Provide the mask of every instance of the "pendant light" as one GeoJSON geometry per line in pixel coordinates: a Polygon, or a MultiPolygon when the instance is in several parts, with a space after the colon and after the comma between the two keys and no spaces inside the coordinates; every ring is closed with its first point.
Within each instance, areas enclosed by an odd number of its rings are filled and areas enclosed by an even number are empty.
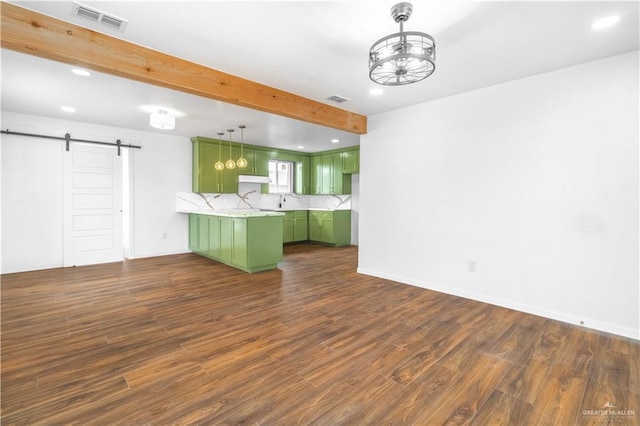
{"type": "Polygon", "coordinates": [[[234,129],[226,129],[229,133],[229,158],[226,162],[225,165],[227,169],[233,169],[237,166],[235,162],[232,158],[232,149],[231,142],[232,134],[234,131],[234,129]]]}
{"type": "Polygon", "coordinates": [[[237,126],[241,129],[241,151],[240,156],[237,161],[236,163],[239,169],[240,168],[246,168],[248,164],[247,160],[244,158],[243,153],[243,132],[246,127],[245,125],[241,125],[237,126]]]}
{"type": "Polygon", "coordinates": [[[220,171],[224,170],[225,166],[223,162],[221,160],[221,139],[224,134],[223,132],[218,132],[219,139],[219,143],[218,160],[214,165],[215,170],[220,171]]]}

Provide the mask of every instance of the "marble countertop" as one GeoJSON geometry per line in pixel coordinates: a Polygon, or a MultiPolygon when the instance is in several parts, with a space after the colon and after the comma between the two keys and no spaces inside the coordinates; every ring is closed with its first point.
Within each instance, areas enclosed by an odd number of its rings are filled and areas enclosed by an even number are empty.
{"type": "Polygon", "coordinates": [[[302,207],[290,208],[282,207],[284,208],[269,209],[272,211],[277,212],[298,211],[327,211],[346,210],[351,210],[349,209],[342,209],[328,208],[302,207]]]}
{"type": "Polygon", "coordinates": [[[196,209],[192,210],[182,210],[178,213],[196,214],[209,215],[231,217],[238,217],[242,218],[249,217],[280,216],[284,216],[284,212],[277,211],[255,210],[247,210],[237,209],[221,210],[196,209]]]}
{"type": "Polygon", "coordinates": [[[190,209],[182,209],[177,211],[178,213],[211,215],[233,217],[249,217],[272,216],[283,216],[286,212],[293,211],[325,211],[348,210],[348,209],[319,208],[307,207],[300,207],[290,208],[282,207],[284,208],[270,209],[190,209]]]}

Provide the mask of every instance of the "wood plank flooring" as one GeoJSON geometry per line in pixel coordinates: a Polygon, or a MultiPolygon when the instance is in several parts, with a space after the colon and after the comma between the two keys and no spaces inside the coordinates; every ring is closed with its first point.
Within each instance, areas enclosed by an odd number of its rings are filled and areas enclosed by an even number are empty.
{"type": "Polygon", "coordinates": [[[2,424],[128,424],[315,424],[319,425],[440,424],[566,425],[581,424],[638,425],[640,417],[640,350],[638,342],[498,307],[372,277],[357,274],[357,247],[331,248],[315,245],[287,245],[280,269],[251,275],[190,253],[101,265],[2,275],[2,386],[1,390],[2,424]]]}

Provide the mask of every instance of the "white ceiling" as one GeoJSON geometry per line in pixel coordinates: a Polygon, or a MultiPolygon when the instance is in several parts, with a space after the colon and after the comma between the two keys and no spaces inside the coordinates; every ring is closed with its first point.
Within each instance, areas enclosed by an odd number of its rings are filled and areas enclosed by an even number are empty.
{"type": "MultiPolygon", "coordinates": [[[[153,1],[144,1],[85,1],[81,3],[129,20],[126,31],[120,32],[71,14],[72,1],[13,1],[22,6],[213,68],[367,116],[406,106],[639,49],[639,2],[588,1],[546,2],[505,1],[501,2],[414,1],[414,12],[404,29],[427,32],[435,37],[437,49],[436,72],[426,80],[409,86],[385,87],[383,95],[371,96],[369,90],[377,86],[368,79],[367,50],[378,39],[399,29],[388,14],[395,1],[153,1]],[[592,21],[613,14],[621,15],[621,21],[614,27],[598,31],[591,29],[592,21]],[[333,93],[348,98],[348,102],[338,105],[325,99],[333,93]]],[[[288,149],[304,145],[303,151],[310,152],[358,144],[360,136],[95,72],[91,77],[77,77],[70,72],[70,66],[2,49],[2,110],[185,136],[201,135],[215,137],[217,132],[246,123],[245,142],[288,149]],[[161,106],[178,114],[176,130],[160,131],[149,128],[147,108],[161,106]],[[71,115],[60,110],[61,105],[73,105],[78,111],[71,115]],[[337,146],[329,142],[333,137],[341,140],[337,146]]]]}

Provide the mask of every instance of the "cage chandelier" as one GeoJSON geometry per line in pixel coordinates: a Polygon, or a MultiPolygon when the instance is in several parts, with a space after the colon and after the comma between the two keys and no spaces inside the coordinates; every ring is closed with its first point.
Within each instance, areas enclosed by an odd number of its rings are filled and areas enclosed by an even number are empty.
{"type": "Polygon", "coordinates": [[[432,74],[435,69],[435,41],[433,37],[425,33],[412,31],[404,31],[403,25],[411,16],[413,8],[412,3],[403,2],[397,4],[391,8],[391,16],[395,22],[399,23],[400,31],[382,38],[373,44],[369,52],[369,75],[372,81],[382,85],[393,86],[410,84],[423,80],[432,74]]]}

